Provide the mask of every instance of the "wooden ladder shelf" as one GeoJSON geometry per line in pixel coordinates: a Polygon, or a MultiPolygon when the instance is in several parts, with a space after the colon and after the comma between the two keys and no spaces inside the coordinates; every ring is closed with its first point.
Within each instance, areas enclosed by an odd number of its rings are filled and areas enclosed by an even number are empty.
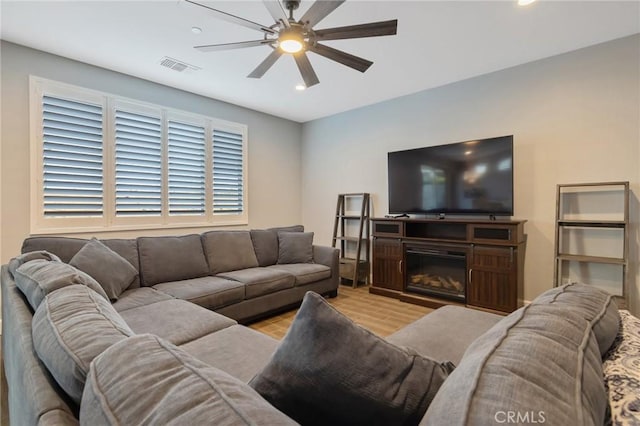
{"type": "Polygon", "coordinates": [[[340,249],[340,281],[349,280],[355,289],[360,281],[369,286],[370,266],[370,197],[369,193],[338,194],[333,232],[332,247],[340,249]],[[347,204],[358,207],[359,213],[348,208],[347,204]]]}

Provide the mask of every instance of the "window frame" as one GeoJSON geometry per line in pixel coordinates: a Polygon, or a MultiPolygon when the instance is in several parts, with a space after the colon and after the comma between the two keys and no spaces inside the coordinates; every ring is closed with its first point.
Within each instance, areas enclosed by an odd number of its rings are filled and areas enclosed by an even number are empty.
{"type": "Polygon", "coordinates": [[[30,75],[29,80],[30,104],[30,199],[30,222],[32,234],[59,234],[156,229],[247,225],[249,212],[248,185],[248,125],[198,114],[46,79],[30,75]],[[46,95],[86,103],[96,104],[102,106],[103,162],[103,214],[99,217],[44,217],[43,169],[44,165],[43,150],[44,146],[42,125],[43,121],[42,99],[46,95]],[[138,114],[159,115],[161,120],[162,204],[161,214],[154,216],[116,216],[115,166],[116,162],[115,125],[116,109],[138,114]],[[168,209],[169,194],[168,179],[168,124],[170,120],[205,127],[205,213],[170,215],[168,209]],[[243,211],[239,213],[213,213],[213,129],[242,134],[242,189],[243,211]]]}

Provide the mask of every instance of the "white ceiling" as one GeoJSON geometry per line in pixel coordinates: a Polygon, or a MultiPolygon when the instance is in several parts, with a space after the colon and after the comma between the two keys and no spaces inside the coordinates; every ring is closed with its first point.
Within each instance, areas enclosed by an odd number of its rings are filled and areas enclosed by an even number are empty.
{"type": "MultiPolygon", "coordinates": [[[[282,117],[303,122],[591,45],[640,32],[640,1],[558,1],[542,0],[525,7],[518,7],[515,0],[491,1],[375,1],[349,0],[317,25],[315,29],[393,19],[399,19],[397,36],[325,42],[331,46],[373,61],[373,66],[363,74],[314,54],[308,53],[321,83],[303,92],[294,91],[294,86],[302,81],[292,57],[284,56],[259,80],[245,78],[271,51],[267,46],[209,53],[196,52],[194,45],[261,39],[261,33],[217,19],[199,8],[180,1],[15,1],[1,0],[0,7],[2,39],[282,117]],[[158,65],[165,55],[202,68],[198,71],[180,73],[158,65]],[[192,25],[203,29],[199,36],[191,32],[192,25]]],[[[262,24],[270,25],[274,22],[261,1],[201,1],[211,6],[262,24]]],[[[298,19],[312,2],[305,0],[295,14],[298,19]]]]}

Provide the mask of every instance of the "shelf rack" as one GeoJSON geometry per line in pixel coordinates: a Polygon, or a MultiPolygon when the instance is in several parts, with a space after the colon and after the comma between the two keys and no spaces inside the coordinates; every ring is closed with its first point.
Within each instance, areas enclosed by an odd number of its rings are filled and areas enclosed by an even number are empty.
{"type": "Polygon", "coordinates": [[[370,266],[370,193],[365,193],[338,194],[333,232],[332,247],[338,247],[340,251],[340,280],[349,280],[355,289],[361,281],[369,286],[370,266]],[[357,205],[359,214],[351,214],[348,204],[357,205]],[[352,228],[357,226],[357,230],[352,228]]]}
{"type": "Polygon", "coordinates": [[[589,282],[591,274],[572,278],[570,269],[568,276],[565,272],[565,267],[569,268],[571,263],[578,266],[577,270],[586,271],[593,265],[608,265],[617,273],[617,277],[609,277],[606,290],[615,290],[616,302],[620,308],[628,308],[628,293],[629,213],[629,182],[618,181],[574,184],[557,184],[556,203],[555,249],[554,286],[561,286],[566,279],[583,281],[588,284],[596,284],[589,282]],[[580,253],[572,252],[571,243],[572,233],[577,246],[581,247],[580,253]],[[606,251],[597,253],[592,251],[606,251]]]}

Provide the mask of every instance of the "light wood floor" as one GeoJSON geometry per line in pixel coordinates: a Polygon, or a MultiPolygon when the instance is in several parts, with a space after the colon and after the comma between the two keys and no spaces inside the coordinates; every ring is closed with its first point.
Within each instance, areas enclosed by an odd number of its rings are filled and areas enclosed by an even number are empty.
{"type": "MultiPolygon", "coordinates": [[[[433,311],[433,309],[407,303],[394,299],[369,293],[367,285],[355,289],[341,284],[336,298],[327,299],[335,308],[363,327],[382,337],[386,337],[406,325],[433,311]]],[[[285,334],[298,310],[293,310],[252,324],[249,327],[280,340],[285,334]]]]}

